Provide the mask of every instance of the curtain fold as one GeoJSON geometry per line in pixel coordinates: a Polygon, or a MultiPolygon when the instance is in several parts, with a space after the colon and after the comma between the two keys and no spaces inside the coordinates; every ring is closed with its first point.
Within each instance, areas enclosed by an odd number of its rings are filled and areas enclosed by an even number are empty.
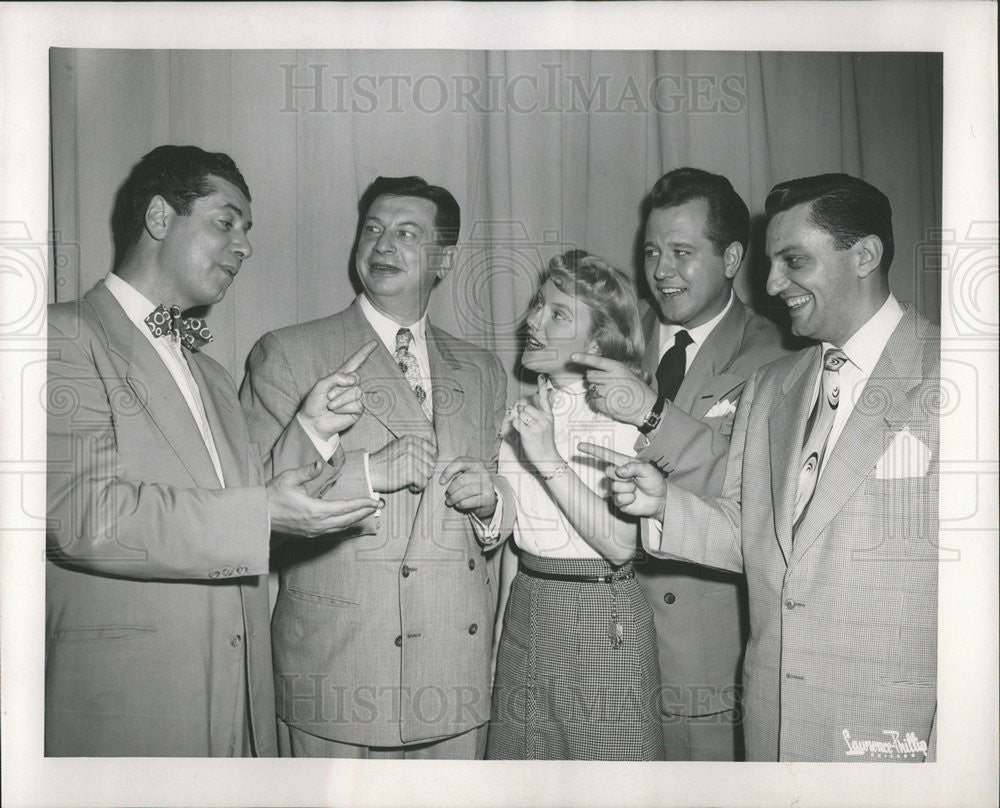
{"type": "Polygon", "coordinates": [[[233,155],[253,193],[253,255],[211,318],[216,340],[208,350],[239,380],[246,354],[262,332],[341,310],[355,293],[348,264],[360,192],[378,175],[417,174],[452,191],[463,208],[460,260],[432,297],[431,316],[440,326],[496,351],[510,371],[518,354],[517,330],[535,279],[552,254],[572,246],[587,249],[636,274],[640,202],[657,178],[671,168],[689,164],[724,174],[749,204],[756,228],[748,259],[735,284],[741,297],[767,310],[760,229],[764,198],[776,181],[838,170],[861,176],[888,193],[893,206],[897,251],[889,281],[895,293],[937,320],[940,308],[938,276],[923,266],[941,223],[941,54],[583,51],[173,51],[52,49],[51,58],[53,225],[74,248],[50,280],[50,300],[75,299],[111,268],[110,214],[116,189],[142,154],[161,143],[192,143],[233,155]]]}

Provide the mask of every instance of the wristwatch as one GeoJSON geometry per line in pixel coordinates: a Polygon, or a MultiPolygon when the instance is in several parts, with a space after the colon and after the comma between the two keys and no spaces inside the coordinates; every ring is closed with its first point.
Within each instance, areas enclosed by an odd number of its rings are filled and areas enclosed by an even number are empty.
{"type": "Polygon", "coordinates": [[[638,431],[643,435],[647,435],[658,427],[662,419],[664,413],[667,400],[665,397],[659,396],[656,400],[651,410],[645,417],[642,424],[638,427],[638,431]]]}

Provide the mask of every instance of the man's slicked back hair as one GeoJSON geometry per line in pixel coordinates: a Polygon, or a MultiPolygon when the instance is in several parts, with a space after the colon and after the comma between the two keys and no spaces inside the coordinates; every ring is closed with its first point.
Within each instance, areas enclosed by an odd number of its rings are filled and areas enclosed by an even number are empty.
{"type": "Polygon", "coordinates": [[[145,226],[145,217],[151,198],[161,195],[178,215],[188,216],[195,200],[210,195],[213,190],[209,178],[214,176],[226,181],[238,188],[249,202],[251,197],[246,181],[233,160],[227,154],[207,152],[195,146],[162,145],[149,152],[135,165],[117,193],[112,218],[112,231],[114,243],[114,269],[121,265],[130,249],[138,242],[145,226]]]}

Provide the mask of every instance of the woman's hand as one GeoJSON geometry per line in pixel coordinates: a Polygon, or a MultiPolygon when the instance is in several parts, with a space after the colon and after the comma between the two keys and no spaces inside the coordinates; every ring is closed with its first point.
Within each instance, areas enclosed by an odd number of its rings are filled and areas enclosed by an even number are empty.
{"type": "Polygon", "coordinates": [[[519,434],[523,453],[537,470],[546,473],[565,462],[558,452],[555,445],[554,424],[548,390],[545,376],[539,374],[538,381],[537,407],[526,398],[520,400],[515,406],[511,425],[519,434]]]}

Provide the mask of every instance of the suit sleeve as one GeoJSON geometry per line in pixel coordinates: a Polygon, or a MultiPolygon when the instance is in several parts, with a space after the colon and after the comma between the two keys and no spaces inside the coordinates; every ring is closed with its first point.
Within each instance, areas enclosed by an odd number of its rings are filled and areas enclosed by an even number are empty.
{"type": "Polygon", "coordinates": [[[721,492],[725,476],[729,439],[726,429],[733,424],[730,418],[713,418],[711,423],[697,419],[668,402],[662,422],[650,437],[646,446],[638,449],[638,457],[654,464],[674,481],[693,491],[709,494],[717,494],[721,492]]]}
{"type": "Polygon", "coordinates": [[[743,572],[741,529],[741,500],[743,457],[757,374],[746,385],[736,412],[734,427],[725,466],[725,476],[720,497],[695,493],[669,478],[662,515],[662,530],[658,537],[655,530],[643,530],[643,542],[646,550],[658,557],[680,560],[736,572],[743,572]]]}
{"type": "Polygon", "coordinates": [[[48,453],[47,494],[47,550],[50,560],[96,573],[139,580],[158,579],[194,580],[268,573],[269,536],[266,494],[264,486],[224,489],[182,488],[141,479],[141,471],[126,468],[118,451],[118,432],[139,405],[125,379],[103,378],[92,356],[50,319],[49,334],[47,439],[48,453]]]}

